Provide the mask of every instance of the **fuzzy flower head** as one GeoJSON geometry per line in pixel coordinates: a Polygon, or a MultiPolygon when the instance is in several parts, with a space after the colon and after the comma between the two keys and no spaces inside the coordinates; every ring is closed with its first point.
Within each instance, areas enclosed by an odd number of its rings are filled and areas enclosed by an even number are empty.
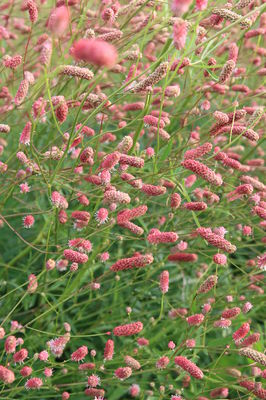
{"type": "Polygon", "coordinates": [[[140,388],[139,385],[135,384],[132,384],[129,390],[129,392],[132,397],[136,397],[138,396],[140,392],[140,388]]]}
{"type": "Polygon", "coordinates": [[[174,350],[176,346],[176,345],[173,341],[169,341],[168,346],[168,347],[170,350],[174,350]]]}
{"type": "Polygon", "coordinates": [[[20,193],[28,193],[30,191],[30,187],[26,182],[24,183],[23,183],[19,185],[20,189],[20,193]]]}
{"type": "Polygon", "coordinates": [[[47,344],[51,352],[54,356],[59,357],[63,354],[64,349],[69,339],[69,336],[66,335],[50,340],[47,344]]]}

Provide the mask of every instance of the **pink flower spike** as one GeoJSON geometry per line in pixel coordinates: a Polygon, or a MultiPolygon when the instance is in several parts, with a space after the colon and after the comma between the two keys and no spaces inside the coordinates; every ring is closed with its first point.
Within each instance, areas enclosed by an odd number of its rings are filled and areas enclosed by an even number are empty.
{"type": "Polygon", "coordinates": [[[71,354],[71,360],[77,362],[81,361],[85,358],[88,353],[88,350],[86,346],[81,346],[81,347],[76,350],[76,351],[71,354]]]}
{"type": "Polygon", "coordinates": [[[159,369],[165,369],[169,363],[170,361],[168,357],[166,356],[164,356],[160,358],[156,363],[156,368],[159,369]]]}
{"type": "Polygon", "coordinates": [[[246,336],[250,330],[250,326],[249,323],[243,323],[239,329],[233,333],[233,338],[236,344],[238,342],[246,336]]]}
{"type": "Polygon", "coordinates": [[[176,345],[173,341],[169,341],[168,346],[168,347],[170,350],[174,350],[176,346],[176,345]]]}
{"type": "Polygon", "coordinates": [[[36,389],[40,389],[42,387],[43,383],[42,379],[41,378],[33,377],[35,378],[31,378],[25,383],[25,387],[27,390],[36,389]]]}
{"type": "Polygon", "coordinates": [[[190,326],[195,326],[196,324],[196,326],[200,325],[203,321],[204,319],[204,315],[202,314],[196,314],[186,318],[187,322],[190,326]]]}
{"type": "Polygon", "coordinates": [[[33,216],[32,215],[28,215],[23,218],[23,223],[24,227],[28,229],[32,227],[34,224],[35,220],[33,216]]]}
{"type": "Polygon", "coordinates": [[[192,376],[197,379],[203,379],[204,375],[202,371],[192,362],[187,359],[188,358],[181,356],[177,356],[179,357],[175,357],[174,361],[176,365],[180,366],[183,369],[187,372],[192,376]]]}
{"type": "Polygon", "coordinates": [[[15,379],[15,375],[12,370],[9,369],[1,365],[0,366],[0,380],[3,381],[4,384],[9,384],[13,383],[15,379]]]}
{"type": "Polygon", "coordinates": [[[118,379],[122,381],[128,378],[132,375],[132,369],[129,367],[121,367],[115,370],[115,375],[118,379]]]}
{"type": "Polygon", "coordinates": [[[22,132],[19,140],[21,144],[28,145],[30,144],[30,138],[32,125],[31,122],[27,122],[27,123],[24,128],[22,132]]]}
{"type": "Polygon", "coordinates": [[[132,323],[115,327],[113,330],[113,334],[116,336],[129,336],[137,334],[142,331],[143,327],[143,324],[140,322],[134,322],[132,323]]]}
{"type": "Polygon", "coordinates": [[[48,24],[48,28],[51,32],[57,36],[62,37],[65,32],[68,29],[70,21],[69,9],[64,6],[60,6],[62,7],[58,7],[53,10],[52,11],[49,17],[48,24]]]}
{"type": "Polygon", "coordinates": [[[168,292],[169,286],[169,272],[166,270],[162,272],[160,276],[160,288],[162,293],[164,294],[168,292]]]}
{"type": "Polygon", "coordinates": [[[95,214],[95,218],[100,225],[103,224],[108,221],[108,210],[105,208],[100,208],[95,214]]]}

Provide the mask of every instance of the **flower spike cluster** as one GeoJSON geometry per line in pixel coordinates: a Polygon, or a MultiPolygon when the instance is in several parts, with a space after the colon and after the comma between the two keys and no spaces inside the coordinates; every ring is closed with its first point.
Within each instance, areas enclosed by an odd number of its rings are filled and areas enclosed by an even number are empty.
{"type": "Polygon", "coordinates": [[[1,286],[0,347],[0,398],[84,399],[147,399],[196,400],[250,398],[266,399],[266,362],[263,345],[266,256],[266,202],[264,134],[265,120],[265,52],[266,17],[265,0],[194,0],[1,0],[0,5],[0,277],[1,286]]]}

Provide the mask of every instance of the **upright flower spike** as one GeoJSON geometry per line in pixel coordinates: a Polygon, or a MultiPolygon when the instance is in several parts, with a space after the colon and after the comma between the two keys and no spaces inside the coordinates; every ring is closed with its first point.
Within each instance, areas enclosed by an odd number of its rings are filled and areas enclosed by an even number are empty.
{"type": "Polygon", "coordinates": [[[52,52],[52,42],[49,38],[42,44],[41,48],[40,57],[39,56],[40,62],[44,65],[49,66],[51,60],[52,52]]]}
{"type": "Polygon", "coordinates": [[[84,359],[88,353],[88,350],[86,346],[81,346],[81,347],[76,350],[76,351],[71,354],[71,360],[77,362],[78,362],[84,359]]]}
{"type": "Polygon", "coordinates": [[[114,351],[114,341],[110,339],[106,341],[104,352],[104,361],[109,361],[113,359],[114,351]]]}
{"type": "Polygon", "coordinates": [[[253,334],[252,334],[242,341],[240,344],[241,347],[247,347],[252,346],[252,345],[260,340],[260,335],[259,333],[255,333],[253,334]]]}
{"type": "Polygon", "coordinates": [[[52,103],[55,108],[55,114],[59,122],[62,123],[66,120],[68,113],[68,106],[64,96],[59,95],[61,96],[54,96],[52,99],[52,103]]]}
{"type": "Polygon", "coordinates": [[[156,368],[159,369],[165,369],[168,365],[170,361],[168,357],[166,356],[162,356],[164,357],[159,358],[156,363],[156,368]]]}
{"type": "Polygon", "coordinates": [[[213,389],[210,393],[210,397],[214,399],[217,398],[226,398],[228,396],[229,392],[228,388],[215,388],[217,389],[213,389]]]}
{"type": "Polygon", "coordinates": [[[48,29],[55,35],[59,37],[63,36],[64,34],[67,30],[69,26],[70,20],[70,16],[69,9],[65,6],[59,6],[61,7],[56,7],[51,13],[48,20],[48,29]]]}
{"type": "Polygon", "coordinates": [[[68,245],[69,243],[69,247],[77,249],[79,252],[84,253],[88,253],[92,251],[92,243],[88,240],[81,238],[77,238],[69,240],[68,245]]]}
{"type": "Polygon", "coordinates": [[[160,289],[163,294],[167,293],[169,289],[169,272],[166,270],[160,274],[160,289]]]}

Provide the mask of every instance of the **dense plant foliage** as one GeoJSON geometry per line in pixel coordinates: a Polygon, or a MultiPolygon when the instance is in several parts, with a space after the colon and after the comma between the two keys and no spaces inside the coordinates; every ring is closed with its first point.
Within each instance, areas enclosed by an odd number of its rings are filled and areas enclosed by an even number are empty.
{"type": "Polygon", "coordinates": [[[218,1],[198,0],[129,0],[2,0],[0,4],[0,160],[0,260],[1,282],[0,347],[0,399],[79,399],[90,398],[114,400],[132,398],[186,400],[266,398],[264,389],[266,357],[263,352],[265,311],[263,282],[266,259],[264,251],[266,219],[263,136],[265,88],[262,81],[265,75],[263,38],[266,32],[266,8],[261,0],[218,1]]]}

